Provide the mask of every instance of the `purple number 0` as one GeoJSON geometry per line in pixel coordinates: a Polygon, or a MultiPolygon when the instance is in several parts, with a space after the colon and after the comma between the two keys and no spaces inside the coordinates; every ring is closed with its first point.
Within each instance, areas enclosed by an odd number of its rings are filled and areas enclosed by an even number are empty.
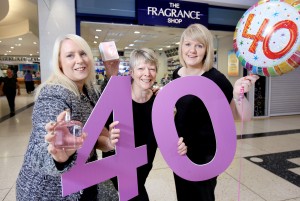
{"type": "MultiPolygon", "coordinates": [[[[205,180],[216,176],[224,171],[230,164],[234,156],[236,147],[236,134],[234,122],[230,108],[225,96],[219,88],[213,82],[206,78],[202,77],[185,77],[173,81],[164,87],[157,96],[153,106],[152,115],[153,127],[158,145],[164,158],[172,170],[178,175],[188,180],[195,181],[205,180]],[[188,94],[196,95],[204,102],[211,117],[215,133],[217,148],[215,156],[209,164],[199,165],[192,163],[187,156],[179,156],[177,152],[177,145],[178,137],[174,123],[174,107],[177,100],[181,97],[188,94]],[[206,86],[200,88],[196,86],[206,86]]],[[[147,163],[146,145],[135,148],[133,126],[130,77],[112,77],[107,85],[88,120],[83,129],[88,135],[83,147],[78,151],[76,163],[69,171],[62,174],[62,182],[63,196],[65,196],[101,182],[116,176],[118,177],[119,187],[119,199],[123,201],[128,200],[134,197],[138,194],[136,168],[147,163]],[[114,119],[120,121],[119,127],[122,133],[118,144],[116,148],[116,155],[89,163],[85,163],[108,117],[113,110],[114,119]]]]}
{"type": "Polygon", "coordinates": [[[234,121],[230,107],[224,94],[216,84],[207,78],[198,76],[190,76],[174,80],[165,86],[157,96],[154,103],[152,113],[152,119],[153,127],[156,139],[161,152],[165,160],[173,171],[179,176],[191,181],[199,181],[208,179],[216,176],[223,172],[230,164],[234,156],[236,147],[236,133],[234,121]],[[174,107],[179,98],[189,94],[194,95],[201,99],[205,105],[209,113],[213,126],[215,134],[217,151],[212,161],[203,165],[198,165],[194,163],[186,156],[178,156],[177,149],[178,136],[174,121],[174,107]]]}

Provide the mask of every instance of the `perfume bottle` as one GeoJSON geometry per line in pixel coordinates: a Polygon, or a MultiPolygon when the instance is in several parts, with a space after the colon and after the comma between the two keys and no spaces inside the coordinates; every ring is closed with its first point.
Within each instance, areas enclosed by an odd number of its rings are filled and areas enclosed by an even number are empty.
{"type": "Polygon", "coordinates": [[[66,112],[65,119],[62,121],[58,122],[54,129],[55,138],[54,142],[54,146],[59,149],[78,149],[82,146],[83,142],[82,131],[82,123],[78,121],[72,120],[71,119],[70,109],[67,109],[66,112]]]}
{"type": "Polygon", "coordinates": [[[112,75],[117,75],[121,73],[119,67],[120,69],[120,64],[119,66],[120,60],[119,55],[114,41],[111,41],[107,42],[101,42],[99,45],[99,47],[101,58],[105,67],[106,74],[109,78],[112,75]]]}

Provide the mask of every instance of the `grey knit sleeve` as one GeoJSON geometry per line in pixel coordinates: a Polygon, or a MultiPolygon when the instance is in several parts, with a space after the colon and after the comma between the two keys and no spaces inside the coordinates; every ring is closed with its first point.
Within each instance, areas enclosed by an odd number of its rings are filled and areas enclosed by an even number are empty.
{"type": "MultiPolygon", "coordinates": [[[[52,86],[47,86],[42,89],[37,100],[36,101],[34,106],[32,118],[33,128],[32,133],[30,139],[28,151],[27,155],[26,160],[30,160],[31,165],[41,171],[47,174],[52,175],[57,175],[61,173],[61,171],[58,171],[56,167],[52,157],[48,152],[47,148],[48,144],[45,140],[44,137],[47,133],[45,129],[46,124],[51,121],[56,121],[56,117],[63,111],[67,108],[72,108],[72,99],[76,99],[75,95],[71,92],[61,86],[52,86]]],[[[73,166],[74,161],[69,164],[69,167],[73,166]]],[[[66,167],[68,168],[62,171],[65,171],[70,168],[66,167]]],[[[73,158],[76,159],[76,156],[73,158]]]]}

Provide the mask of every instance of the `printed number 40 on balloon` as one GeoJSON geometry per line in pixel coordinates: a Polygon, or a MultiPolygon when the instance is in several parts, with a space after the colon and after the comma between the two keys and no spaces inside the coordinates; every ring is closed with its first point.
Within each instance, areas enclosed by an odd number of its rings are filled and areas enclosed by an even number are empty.
{"type": "MultiPolygon", "coordinates": [[[[236,147],[236,133],[234,121],[230,107],[225,96],[219,87],[213,82],[207,78],[199,76],[190,76],[174,80],[165,86],[158,94],[155,100],[152,111],[152,120],[153,128],[158,145],[165,160],[173,171],[178,175],[188,180],[195,181],[207,180],[220,174],[229,166],[233,159],[236,147]],[[201,165],[194,164],[187,156],[178,156],[177,149],[178,136],[174,122],[174,110],[175,104],[179,98],[189,94],[194,95],[201,99],[209,112],[214,129],[217,149],[214,158],[209,163],[201,165]],[[200,89],[196,86],[207,86],[200,89]]],[[[138,194],[137,180],[136,168],[147,163],[147,159],[146,146],[135,147],[132,110],[131,85],[131,81],[129,76],[113,76],[110,80],[102,94],[83,129],[88,135],[85,142],[80,150],[78,150],[77,157],[75,164],[70,170],[62,175],[62,187],[64,196],[71,194],[114,177],[118,178],[120,200],[128,200],[134,197],[138,194]],[[119,141],[116,147],[116,154],[112,156],[96,161],[89,163],[86,162],[92,150],[107,119],[113,110],[114,119],[120,122],[118,126],[121,132],[119,141]]]]}
{"type": "Polygon", "coordinates": [[[246,11],[238,23],[234,35],[234,49],[239,60],[243,66],[245,68],[255,74],[266,76],[278,76],[292,71],[300,65],[300,39],[299,35],[300,31],[300,0],[275,0],[271,1],[267,0],[263,0],[254,5],[246,11]]]}

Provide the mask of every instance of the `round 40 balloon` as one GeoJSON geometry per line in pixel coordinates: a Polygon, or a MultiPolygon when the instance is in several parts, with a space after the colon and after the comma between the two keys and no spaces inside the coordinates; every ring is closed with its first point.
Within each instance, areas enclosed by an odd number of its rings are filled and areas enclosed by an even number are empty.
{"type": "Polygon", "coordinates": [[[266,76],[278,76],[289,72],[300,66],[300,0],[262,0],[257,3],[247,10],[237,24],[234,36],[234,49],[237,56],[243,67],[255,74],[266,76]]]}

